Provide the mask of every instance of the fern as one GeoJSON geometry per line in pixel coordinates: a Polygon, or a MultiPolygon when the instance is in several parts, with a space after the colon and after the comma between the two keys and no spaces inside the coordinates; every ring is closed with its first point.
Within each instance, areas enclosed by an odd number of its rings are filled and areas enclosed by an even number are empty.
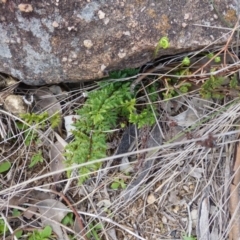
{"type": "Polygon", "coordinates": [[[28,123],[26,124],[25,124],[21,122],[17,122],[17,127],[18,125],[19,130],[24,131],[24,135],[25,143],[28,147],[33,141],[36,142],[40,139],[39,138],[37,132],[32,128],[30,129],[29,125],[32,126],[34,126],[35,129],[42,129],[42,130],[47,127],[48,123],[50,123],[51,127],[54,128],[58,126],[61,121],[61,117],[59,113],[57,113],[50,117],[49,116],[47,112],[44,112],[40,114],[33,113],[29,113],[21,114],[20,116],[24,122],[28,123]]]}
{"type": "Polygon", "coordinates": [[[238,84],[237,75],[236,74],[232,74],[234,75],[232,76],[229,84],[230,88],[234,89],[237,88],[238,84]]]}
{"type": "Polygon", "coordinates": [[[88,130],[97,125],[98,130],[105,131],[111,129],[112,126],[116,125],[117,117],[121,110],[121,105],[123,102],[131,99],[131,95],[130,90],[129,83],[124,84],[118,83],[111,83],[106,86],[100,90],[91,92],[88,99],[85,104],[83,108],[82,108],[75,112],[81,116],[80,125],[78,124],[75,126],[80,130],[82,130],[82,126],[79,126],[84,122],[85,122],[84,126],[86,126],[88,130]]]}
{"type": "MultiPolygon", "coordinates": [[[[52,116],[50,118],[47,112],[44,112],[40,114],[33,113],[29,113],[21,114],[20,116],[27,124],[33,126],[31,125],[36,125],[37,128],[43,128],[47,126],[48,120],[50,123],[52,128],[54,128],[59,125],[59,124],[61,121],[61,117],[59,113],[56,113],[52,116]]],[[[25,130],[27,128],[29,127],[26,125],[24,125],[25,130]]]]}
{"type": "Polygon", "coordinates": [[[205,81],[205,83],[201,86],[200,93],[202,97],[206,99],[213,98],[220,99],[224,97],[224,95],[219,92],[218,89],[219,88],[221,87],[224,82],[224,78],[222,77],[218,77],[211,75],[209,79],[205,81]]]}
{"type": "MultiPolygon", "coordinates": [[[[135,124],[139,127],[146,125],[152,125],[155,121],[150,105],[138,114],[136,114],[136,99],[131,95],[130,88],[130,83],[117,82],[113,83],[102,82],[98,85],[104,86],[101,89],[90,92],[88,98],[83,107],[75,112],[81,117],[74,125],[76,129],[73,133],[74,141],[68,144],[66,148],[66,163],[68,167],[74,164],[80,164],[88,162],[88,163],[94,160],[106,157],[106,152],[107,146],[106,142],[108,136],[106,132],[117,126],[118,118],[123,118],[130,122],[135,124]]],[[[101,168],[101,163],[95,163],[79,168],[79,183],[81,184],[89,178],[89,175],[101,168]]],[[[130,76],[122,73],[117,76],[130,76]]],[[[152,97],[156,99],[153,93],[152,97]]]]}
{"type": "Polygon", "coordinates": [[[129,122],[137,125],[139,129],[147,125],[152,126],[155,122],[154,114],[153,113],[151,108],[149,107],[147,107],[138,114],[133,112],[129,115],[129,122]]]}
{"type": "MultiPolygon", "coordinates": [[[[72,143],[68,144],[66,154],[67,162],[66,160],[67,165],[71,165],[74,163],[79,164],[106,157],[106,138],[105,134],[98,131],[94,132],[90,135],[86,133],[78,131],[73,132],[75,139],[72,143]]],[[[79,171],[79,184],[81,184],[86,180],[89,178],[89,174],[101,168],[101,163],[95,163],[80,168],[79,171]]]]}
{"type": "MultiPolygon", "coordinates": [[[[126,106],[125,102],[129,101],[131,98],[129,83],[121,84],[123,83],[111,83],[99,90],[89,93],[89,97],[84,106],[80,109],[76,111],[81,117],[75,124],[77,130],[73,132],[75,138],[74,141],[69,144],[66,149],[67,165],[79,164],[102,158],[106,156],[106,140],[107,136],[105,132],[116,126],[118,117],[122,115],[126,115],[128,111],[127,109],[123,110],[122,107],[126,106]]],[[[89,174],[97,170],[101,167],[100,163],[88,165],[79,169],[79,184],[83,183],[88,177],[89,174]]]]}
{"type": "Polygon", "coordinates": [[[20,116],[26,124],[22,122],[18,122],[16,123],[19,130],[24,131],[23,136],[24,134],[24,141],[26,146],[30,146],[32,143],[36,148],[36,153],[34,153],[29,164],[29,168],[34,167],[37,163],[42,162],[43,162],[42,151],[37,148],[38,144],[35,145],[36,144],[34,143],[39,143],[41,141],[39,137],[38,132],[39,129],[43,130],[50,124],[52,128],[54,128],[58,126],[61,121],[61,117],[59,113],[57,113],[50,117],[49,116],[47,112],[44,112],[40,114],[32,113],[21,114],[20,116]]]}
{"type": "MultiPolygon", "coordinates": [[[[139,70],[138,69],[134,69],[128,68],[130,69],[126,69],[119,71],[114,71],[110,73],[109,74],[108,80],[109,79],[119,79],[133,76],[137,74],[138,74],[139,70]]],[[[103,82],[99,84],[100,86],[105,82],[103,82]]]]}

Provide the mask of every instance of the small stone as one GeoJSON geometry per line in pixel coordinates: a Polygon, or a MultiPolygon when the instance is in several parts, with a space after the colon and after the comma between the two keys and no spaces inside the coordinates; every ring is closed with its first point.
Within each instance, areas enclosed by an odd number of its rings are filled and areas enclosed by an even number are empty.
{"type": "Polygon", "coordinates": [[[131,36],[131,33],[129,31],[126,31],[122,33],[127,36],[131,36]]]}
{"type": "Polygon", "coordinates": [[[149,204],[153,204],[156,200],[156,197],[152,194],[150,194],[147,199],[147,203],[149,204]]]}
{"type": "Polygon", "coordinates": [[[27,106],[26,106],[22,97],[23,96],[15,95],[10,95],[8,96],[7,96],[4,102],[4,104],[3,106],[5,110],[15,115],[19,116],[20,114],[27,113],[27,106]]]}
{"type": "Polygon", "coordinates": [[[124,52],[119,52],[118,55],[119,58],[124,58],[126,55],[126,53],[124,52]]]}
{"type": "Polygon", "coordinates": [[[6,84],[6,88],[7,87],[14,85],[18,83],[19,82],[14,79],[10,77],[8,78],[7,78],[4,80],[6,84]]]}
{"type": "Polygon", "coordinates": [[[167,224],[167,219],[164,215],[162,218],[162,222],[165,224],[167,224]]]}
{"type": "Polygon", "coordinates": [[[188,187],[184,185],[183,188],[186,192],[189,192],[189,188],[188,187]]]}
{"type": "Polygon", "coordinates": [[[77,54],[75,52],[71,52],[70,55],[71,58],[76,59],[77,58],[77,54]]]}
{"type": "Polygon", "coordinates": [[[52,24],[53,27],[55,28],[59,27],[59,25],[55,20],[52,24]]]}
{"type": "Polygon", "coordinates": [[[215,14],[213,15],[214,19],[218,19],[218,18],[217,14],[215,14]]]}
{"type": "Polygon", "coordinates": [[[99,19],[104,19],[106,14],[102,11],[100,10],[99,9],[98,14],[99,19]]]}
{"type": "Polygon", "coordinates": [[[20,4],[19,3],[18,8],[21,12],[32,12],[33,10],[33,8],[31,4],[20,4]]]}
{"type": "Polygon", "coordinates": [[[62,62],[67,62],[68,58],[67,60],[67,57],[63,57],[62,60],[62,62]]]}
{"type": "Polygon", "coordinates": [[[104,21],[105,26],[106,25],[109,23],[110,19],[108,18],[104,18],[103,23],[104,21]]]}
{"type": "Polygon", "coordinates": [[[189,12],[188,14],[187,12],[184,16],[184,20],[188,20],[190,16],[189,12]]]}
{"type": "Polygon", "coordinates": [[[106,67],[103,63],[101,66],[101,71],[103,72],[106,68],[106,67]]]}
{"type": "Polygon", "coordinates": [[[84,40],[83,43],[86,48],[90,49],[93,45],[92,41],[90,40],[84,40]]]}
{"type": "Polygon", "coordinates": [[[189,190],[194,190],[195,188],[195,187],[192,183],[189,187],[189,190]]]}
{"type": "Polygon", "coordinates": [[[172,207],[174,208],[172,209],[174,213],[176,213],[177,214],[180,209],[179,206],[174,206],[176,207],[172,207]]]}
{"type": "Polygon", "coordinates": [[[69,28],[68,26],[68,31],[73,31],[71,30],[76,31],[77,31],[77,27],[76,29],[75,26],[70,26],[69,28]]]}
{"type": "Polygon", "coordinates": [[[188,25],[186,23],[182,23],[182,27],[184,28],[188,25]]]}

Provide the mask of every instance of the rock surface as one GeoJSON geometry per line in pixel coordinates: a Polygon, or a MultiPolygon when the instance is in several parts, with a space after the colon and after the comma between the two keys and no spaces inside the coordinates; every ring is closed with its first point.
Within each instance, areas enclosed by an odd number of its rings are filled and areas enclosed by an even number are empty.
{"type": "Polygon", "coordinates": [[[27,108],[22,97],[18,95],[12,95],[14,94],[7,96],[6,98],[3,106],[5,110],[15,115],[19,116],[21,114],[27,113],[27,108]]]}
{"type": "Polygon", "coordinates": [[[0,72],[9,74],[30,85],[38,85],[71,81],[81,81],[101,78],[108,71],[127,68],[138,67],[153,59],[153,54],[159,39],[164,36],[168,36],[171,47],[165,50],[160,50],[158,56],[162,55],[171,54],[198,49],[211,43],[218,39],[217,44],[224,44],[229,36],[228,29],[210,28],[206,26],[226,27],[226,23],[222,19],[223,18],[230,24],[234,25],[236,21],[236,0],[214,0],[215,7],[222,14],[220,18],[209,1],[195,0],[170,1],[166,0],[157,1],[151,0],[59,0],[31,0],[27,1],[15,0],[0,0],[0,72]]]}

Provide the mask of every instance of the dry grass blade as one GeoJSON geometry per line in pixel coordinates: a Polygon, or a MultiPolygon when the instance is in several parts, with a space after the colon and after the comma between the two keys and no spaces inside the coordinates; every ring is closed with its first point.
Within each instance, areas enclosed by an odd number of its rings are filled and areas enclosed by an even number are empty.
{"type": "Polygon", "coordinates": [[[230,187],[230,194],[229,205],[232,225],[231,226],[231,230],[229,234],[229,239],[232,240],[236,240],[240,238],[240,219],[239,200],[240,202],[239,196],[240,176],[240,143],[236,143],[235,146],[235,150],[236,152],[234,162],[233,170],[232,172],[234,177],[230,187]]]}
{"type": "Polygon", "coordinates": [[[198,218],[199,216],[198,222],[197,235],[198,239],[205,240],[209,240],[210,235],[209,224],[209,215],[210,207],[209,198],[208,194],[209,195],[207,191],[202,195],[204,195],[202,198],[200,203],[199,204],[199,209],[198,218]]]}

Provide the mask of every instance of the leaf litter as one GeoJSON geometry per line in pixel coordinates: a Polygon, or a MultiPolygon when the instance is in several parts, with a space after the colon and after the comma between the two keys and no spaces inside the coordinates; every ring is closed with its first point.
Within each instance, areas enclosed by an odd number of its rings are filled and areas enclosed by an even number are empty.
{"type": "MultiPolygon", "coordinates": [[[[7,87],[1,91],[1,102],[10,94],[35,96],[32,104],[28,105],[28,111],[41,112],[47,111],[50,117],[56,112],[60,113],[61,120],[56,131],[47,126],[42,129],[34,128],[42,143],[37,142],[33,134],[29,140],[29,144],[25,144],[27,136],[20,131],[15,122],[23,120],[5,110],[1,110],[1,150],[0,165],[8,161],[10,169],[0,173],[0,210],[13,231],[22,229],[25,235],[29,232],[28,226],[37,229],[48,225],[53,228],[55,239],[66,239],[71,235],[79,239],[180,239],[184,236],[195,236],[199,239],[238,239],[239,235],[239,160],[239,118],[240,108],[239,99],[227,85],[219,86],[214,91],[225,95],[221,98],[202,99],[198,92],[213,72],[230,79],[240,68],[240,63],[234,52],[230,52],[227,44],[221,48],[213,48],[215,55],[222,53],[223,63],[209,66],[208,61],[202,51],[193,54],[195,59],[192,63],[193,74],[184,75],[184,79],[180,79],[175,70],[185,55],[176,56],[176,60],[166,58],[163,66],[156,69],[155,75],[145,75],[134,86],[137,90],[137,102],[141,105],[151,104],[148,93],[144,90],[148,84],[158,83],[158,87],[155,91],[158,96],[154,103],[159,114],[153,127],[139,129],[131,123],[124,128],[114,129],[108,144],[108,157],[100,160],[103,162],[102,168],[92,173],[92,177],[79,187],[77,174],[73,171],[68,179],[69,170],[65,164],[64,147],[73,140],[72,131],[76,130],[70,124],[76,121],[75,110],[83,107],[86,97],[85,92],[98,88],[96,84],[86,84],[80,89],[72,84],[69,90],[63,90],[58,86],[27,90],[24,85],[14,83],[15,89],[7,87]],[[178,86],[182,81],[194,83],[194,87],[187,92],[174,96],[170,99],[164,99],[163,94],[169,91],[164,83],[172,76],[178,79],[173,85],[179,94],[178,86]],[[43,156],[43,162],[39,162],[32,168],[28,167],[36,149],[41,149],[43,156]],[[68,212],[73,212],[73,225],[64,226],[61,222],[68,212]],[[116,179],[124,183],[126,188],[111,189],[111,185],[116,179]],[[21,216],[12,218],[13,210],[20,210],[21,216]],[[225,52],[231,60],[231,63],[223,61],[225,52]],[[64,121],[65,127],[61,126],[64,121]]],[[[69,168],[76,169],[80,166],[76,165],[69,168]]]]}

